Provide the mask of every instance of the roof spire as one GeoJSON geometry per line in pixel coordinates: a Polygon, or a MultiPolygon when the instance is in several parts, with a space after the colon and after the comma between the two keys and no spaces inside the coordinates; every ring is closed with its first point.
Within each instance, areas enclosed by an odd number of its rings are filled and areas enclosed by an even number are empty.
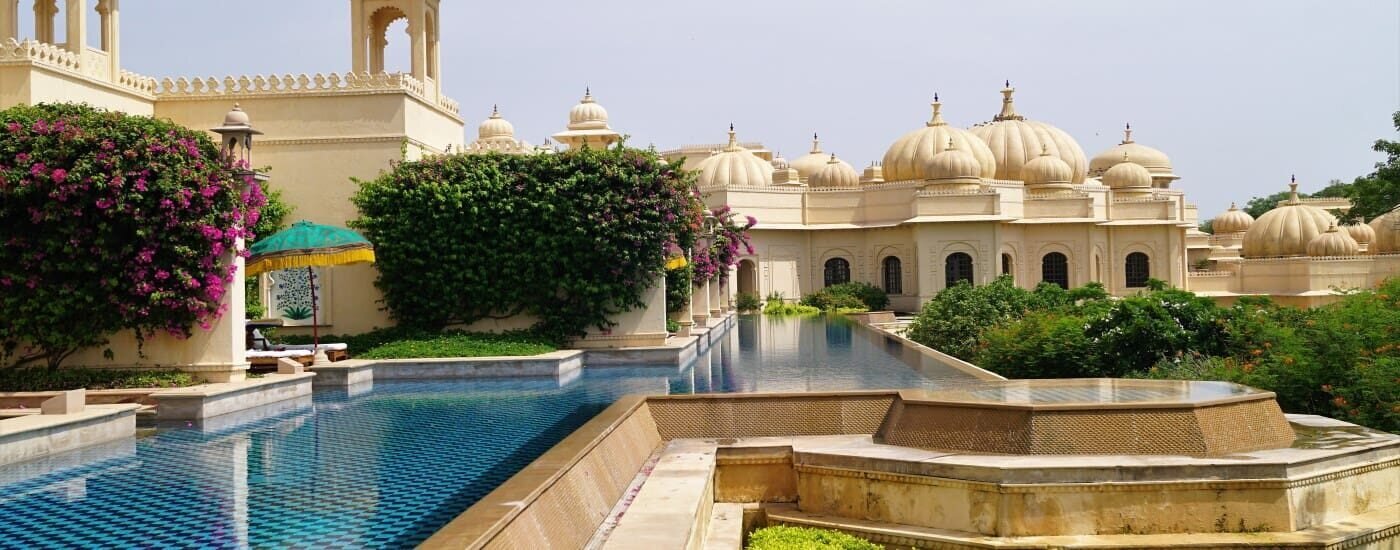
{"type": "MultiPolygon", "coordinates": [[[[1050,156],[1050,154],[1048,150],[1048,144],[1046,143],[1042,143],[1041,152],[1041,156],[1050,156]]],[[[1126,159],[1126,153],[1125,155],[1125,161],[1126,159]]]]}
{"type": "Polygon", "coordinates": [[[490,118],[496,119],[501,118],[499,114],[498,107],[498,105],[494,104],[493,105],[493,109],[490,118]]]}
{"type": "Polygon", "coordinates": [[[1234,211],[1238,210],[1236,203],[1232,201],[1228,210],[1230,211],[1234,211]]]}
{"type": "Polygon", "coordinates": [[[993,118],[994,121],[1013,120],[1023,120],[1024,117],[1016,114],[1014,107],[1012,96],[1016,90],[1010,86],[1009,79],[1005,84],[1005,88],[1000,91],[1003,96],[1003,103],[1001,112],[993,118]]]}
{"type": "Polygon", "coordinates": [[[591,95],[591,88],[586,85],[585,92],[585,96],[582,98],[581,103],[591,103],[595,101],[591,95]]]}
{"type": "Polygon", "coordinates": [[[1132,131],[1130,123],[1125,123],[1124,138],[1121,144],[1126,144],[1135,143],[1132,139],[1132,131]]]}
{"type": "Polygon", "coordinates": [[[1297,191],[1296,175],[1290,175],[1290,195],[1287,204],[1294,205],[1299,204],[1300,200],[1297,191]]]}
{"type": "Polygon", "coordinates": [[[941,115],[941,103],[937,93],[935,93],[934,101],[931,103],[932,109],[932,116],[930,120],[926,125],[930,127],[939,126],[947,126],[941,115]]]}
{"type": "Polygon", "coordinates": [[[956,147],[955,142],[952,136],[950,134],[948,141],[948,145],[946,149],[947,150],[956,150],[956,147]]]}
{"type": "Polygon", "coordinates": [[[832,153],[828,162],[828,164],[835,164],[839,162],[834,153],[832,153]]]}
{"type": "Polygon", "coordinates": [[[818,133],[814,132],[813,135],[813,142],[812,149],[809,154],[817,154],[822,153],[819,143],[818,133]]]}
{"type": "Polygon", "coordinates": [[[739,148],[733,123],[731,122],[729,126],[728,135],[728,142],[723,151],[729,152],[738,151],[739,148]]]}

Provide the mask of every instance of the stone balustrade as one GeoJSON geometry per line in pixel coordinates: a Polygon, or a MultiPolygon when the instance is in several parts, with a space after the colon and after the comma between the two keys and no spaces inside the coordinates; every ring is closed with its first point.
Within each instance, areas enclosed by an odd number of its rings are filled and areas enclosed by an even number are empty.
{"type": "Polygon", "coordinates": [[[72,52],[61,46],[32,40],[18,41],[12,38],[0,43],[0,65],[27,63],[59,71],[78,75],[97,81],[111,84],[123,89],[145,96],[153,95],[157,86],[155,79],[128,71],[122,70],[114,79],[109,55],[105,52],[90,49],[80,54],[72,52]]]}
{"type": "Polygon", "coordinates": [[[400,91],[405,92],[454,115],[460,114],[457,102],[443,96],[434,97],[422,81],[403,73],[336,73],[308,75],[304,73],[297,75],[249,75],[199,78],[162,78],[154,92],[159,99],[202,98],[214,96],[251,96],[307,94],[370,93],[381,91],[400,91]]]}

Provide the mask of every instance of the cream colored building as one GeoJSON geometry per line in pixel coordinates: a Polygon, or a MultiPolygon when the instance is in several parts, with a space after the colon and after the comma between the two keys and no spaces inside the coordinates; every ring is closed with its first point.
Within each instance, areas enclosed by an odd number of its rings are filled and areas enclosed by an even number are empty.
{"type": "Polygon", "coordinates": [[[1097,280],[1118,296],[1138,291],[1152,277],[1180,287],[1186,285],[1188,240],[1197,239],[1195,208],[1171,183],[1178,179],[1166,154],[1133,141],[1130,129],[1122,143],[1090,159],[1067,132],[1017,113],[1010,84],[1002,92],[1001,110],[990,121],[964,130],[943,120],[943,104],[935,98],[930,119],[894,140],[881,160],[859,171],[815,140],[809,153],[792,160],[770,156],[760,144],[741,144],[732,130],[726,145],[686,147],[662,153],[700,171],[699,184],[711,205],[727,204],[760,220],[753,233],[754,254],[740,261],[734,291],[794,299],[839,281],[864,281],[888,290],[893,309],[913,311],[937,292],[963,279],[979,285],[1007,273],[1021,286],[1030,288],[1046,280],[1069,288],[1097,280]]]}
{"type": "Polygon", "coordinates": [[[1301,306],[1313,306],[1335,301],[1339,290],[1375,287],[1388,278],[1400,276],[1400,206],[1366,224],[1340,225],[1330,210],[1344,210],[1351,205],[1342,198],[1299,199],[1296,182],[1290,182],[1291,196],[1257,220],[1234,206],[1212,220],[1213,235],[1208,235],[1209,251],[1201,269],[1189,272],[1188,283],[1193,292],[1230,302],[1241,296],[1264,295],[1283,303],[1301,306]]]}
{"type": "MultiPolygon", "coordinates": [[[[991,121],[965,130],[945,123],[937,100],[931,118],[892,142],[883,158],[860,170],[822,147],[815,135],[809,152],[788,161],[758,143],[741,143],[733,133],[725,144],[686,146],[663,154],[700,170],[700,185],[711,205],[728,204],[760,221],[754,232],[755,254],[743,258],[728,292],[780,293],[791,300],[839,280],[866,281],[890,290],[894,309],[912,310],[952,281],[966,279],[980,284],[1006,272],[1027,288],[1046,280],[1070,286],[1100,280],[1115,294],[1132,293],[1150,277],[1217,295],[1315,291],[1321,278],[1307,283],[1255,283],[1256,277],[1191,274],[1188,265],[1209,259],[1228,272],[1230,260],[1220,261],[1221,237],[1196,232],[1196,210],[1172,184],[1177,179],[1167,155],[1130,139],[1090,159],[1068,133],[1017,113],[1008,83],[999,112],[991,121]]],[[[350,70],[343,73],[234,75],[217,78],[148,77],[121,69],[119,0],[66,0],[63,21],[57,20],[53,0],[22,3],[35,12],[34,29],[19,29],[19,0],[0,0],[0,108],[21,103],[73,101],[131,113],[163,117],[193,128],[209,128],[237,103],[266,135],[257,141],[254,164],[269,169],[273,184],[295,208],[294,217],[341,226],[358,215],[349,199],[356,189],[353,179],[372,178],[396,161],[452,151],[529,154],[553,152],[549,143],[534,146],[516,138],[513,126],[494,107],[469,143],[458,105],[441,92],[439,0],[350,0],[350,70]],[[410,71],[387,74],[384,58],[390,24],[406,20],[410,71]],[[99,43],[53,43],[57,24],[71,37],[86,37],[88,25],[101,27],[99,43]]],[[[358,333],[393,322],[380,307],[373,266],[358,265],[320,271],[320,319],[325,333],[358,333]]],[[[552,139],[566,147],[602,147],[618,142],[623,135],[609,126],[607,110],[587,90],[552,139]]],[[[641,345],[664,341],[665,331],[655,314],[629,315],[612,334],[589,334],[595,345],[641,345]]],[[[1385,259],[1368,257],[1341,261],[1307,260],[1320,271],[1366,263],[1366,278],[1328,279],[1368,285],[1396,268],[1385,259]]],[[[719,288],[701,288],[692,313],[698,318],[722,313],[728,301],[719,288]]],[[[476,327],[496,330],[524,326],[528,318],[476,327]]],[[[173,350],[167,363],[201,362],[173,350]]],[[[265,283],[264,303],[277,301],[265,283]]]]}

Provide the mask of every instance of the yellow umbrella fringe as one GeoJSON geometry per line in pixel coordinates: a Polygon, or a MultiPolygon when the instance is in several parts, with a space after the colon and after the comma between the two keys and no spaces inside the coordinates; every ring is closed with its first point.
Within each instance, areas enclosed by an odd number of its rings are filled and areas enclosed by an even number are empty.
{"type": "Polygon", "coordinates": [[[329,266],[368,262],[373,263],[375,259],[373,250],[363,248],[330,253],[317,253],[263,258],[249,262],[246,267],[246,275],[252,276],[271,271],[306,267],[329,266]]]}
{"type": "Polygon", "coordinates": [[[678,269],[687,265],[687,259],[683,256],[678,256],[670,259],[665,265],[665,269],[670,270],[678,269]]]}

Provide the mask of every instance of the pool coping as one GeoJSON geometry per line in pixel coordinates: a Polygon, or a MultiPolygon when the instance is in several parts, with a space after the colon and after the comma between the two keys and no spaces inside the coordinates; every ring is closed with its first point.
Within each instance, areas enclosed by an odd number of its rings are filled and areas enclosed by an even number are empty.
{"type": "Polygon", "coordinates": [[[134,404],[113,404],[109,405],[86,405],[82,411],[70,414],[38,414],[21,416],[0,420],[0,459],[0,465],[21,463],[81,448],[133,437],[135,433],[135,412],[141,406],[134,404]]]}
{"type": "Polygon", "coordinates": [[[150,396],[156,403],[157,421],[182,420],[202,420],[309,395],[313,392],[313,379],[317,376],[313,371],[293,374],[269,374],[239,382],[212,383],[153,392],[150,396]]]}

